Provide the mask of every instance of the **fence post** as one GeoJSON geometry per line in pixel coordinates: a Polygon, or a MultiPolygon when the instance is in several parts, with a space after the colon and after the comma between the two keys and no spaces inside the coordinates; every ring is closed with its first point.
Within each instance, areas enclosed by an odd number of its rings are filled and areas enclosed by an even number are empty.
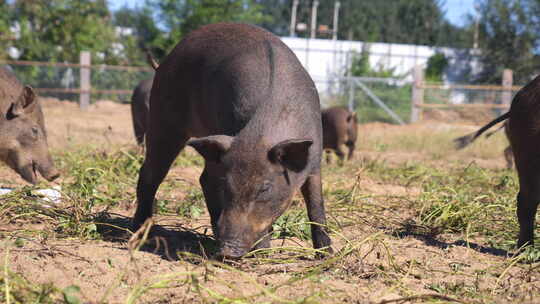
{"type": "Polygon", "coordinates": [[[80,54],[80,64],[88,67],[80,67],[80,88],[82,91],[80,94],[79,105],[81,109],[86,110],[90,103],[90,99],[91,81],[90,83],[91,75],[91,70],[89,67],[91,64],[91,56],[90,52],[86,51],[82,51],[80,54]]]}
{"type": "Polygon", "coordinates": [[[347,65],[346,65],[348,69],[347,72],[348,92],[348,110],[352,112],[355,111],[354,106],[354,84],[352,80],[352,64],[353,60],[351,51],[349,50],[347,53],[347,65]]]}
{"type": "Polygon", "coordinates": [[[416,65],[414,68],[413,77],[413,82],[411,104],[411,120],[410,118],[411,123],[416,122],[421,119],[422,114],[422,110],[420,106],[423,102],[424,98],[424,91],[423,87],[424,77],[424,71],[420,65],[416,65]]]}
{"type": "MultiPolygon", "coordinates": [[[[513,71],[509,69],[504,69],[503,72],[502,85],[505,90],[502,92],[501,97],[501,103],[510,107],[512,96],[511,88],[513,84],[513,71]]],[[[502,115],[503,110],[501,109],[502,110],[498,110],[500,116],[501,113],[502,115]]]]}

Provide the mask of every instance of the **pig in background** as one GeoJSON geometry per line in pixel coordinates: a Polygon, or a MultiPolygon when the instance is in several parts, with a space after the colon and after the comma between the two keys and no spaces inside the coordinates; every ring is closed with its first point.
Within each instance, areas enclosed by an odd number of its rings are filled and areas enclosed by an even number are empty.
{"type": "Polygon", "coordinates": [[[47,137],[44,122],[44,118],[39,100],[31,87],[27,86],[23,86],[11,72],[5,68],[0,67],[0,160],[5,163],[29,183],[36,184],[38,180],[38,172],[46,179],[51,181],[59,176],[48,150],[47,137]]]}
{"type": "MultiPolygon", "coordinates": [[[[150,96],[153,80],[154,77],[140,81],[134,90],[131,99],[131,110],[134,133],[136,138],[136,141],[139,146],[144,146],[145,137],[148,127],[150,96]]],[[[149,51],[146,51],[146,58],[149,65],[156,71],[158,67],[158,64],[149,51]]]]}
{"type": "Polygon", "coordinates": [[[148,126],[149,108],[150,94],[152,86],[153,78],[143,80],[137,85],[133,92],[131,100],[131,109],[133,125],[134,132],[137,144],[141,146],[144,144],[146,131],[147,133],[148,126]]]}
{"type": "Polygon", "coordinates": [[[343,146],[347,146],[348,150],[347,160],[351,160],[353,156],[357,138],[357,120],[356,113],[348,111],[346,108],[337,106],[337,107],[328,108],[322,111],[323,141],[323,148],[327,153],[326,157],[327,163],[331,163],[331,158],[330,153],[333,151],[337,156],[341,164],[343,163],[345,157],[345,153],[342,149],[343,146]]]}

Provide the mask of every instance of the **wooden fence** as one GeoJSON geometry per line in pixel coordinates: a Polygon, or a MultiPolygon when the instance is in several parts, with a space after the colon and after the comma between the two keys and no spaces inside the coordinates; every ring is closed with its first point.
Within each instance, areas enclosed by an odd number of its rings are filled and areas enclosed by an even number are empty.
{"type": "Polygon", "coordinates": [[[74,63],[41,62],[33,61],[10,61],[0,60],[0,64],[3,64],[17,66],[42,66],[53,67],[76,68],[80,69],[80,84],[79,88],[33,88],[39,93],[70,93],[79,94],[79,104],[81,109],[87,109],[90,103],[90,94],[131,94],[133,89],[110,89],[106,90],[100,89],[92,89],[91,80],[91,76],[92,70],[102,70],[137,71],[146,71],[151,72],[155,71],[151,67],[135,66],[128,66],[106,65],[102,64],[98,65],[92,65],[90,52],[83,51],[80,55],[80,61],[78,64],[74,63]]]}
{"type": "Polygon", "coordinates": [[[521,86],[513,86],[513,75],[512,70],[506,69],[503,72],[502,85],[477,85],[457,84],[429,83],[424,80],[424,71],[420,66],[416,66],[413,73],[414,78],[412,92],[412,99],[411,122],[415,122],[422,119],[422,113],[423,109],[440,109],[444,108],[449,109],[479,109],[499,109],[504,110],[508,109],[511,103],[513,93],[521,89],[521,86]],[[482,91],[497,91],[501,92],[501,103],[450,103],[446,100],[443,100],[439,103],[424,103],[425,89],[446,90],[459,90],[482,91]]]}

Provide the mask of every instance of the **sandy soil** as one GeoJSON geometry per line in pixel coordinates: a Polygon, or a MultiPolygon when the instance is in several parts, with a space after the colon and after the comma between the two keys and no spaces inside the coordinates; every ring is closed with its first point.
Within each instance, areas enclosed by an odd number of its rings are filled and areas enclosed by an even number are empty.
{"type": "MultiPolygon", "coordinates": [[[[437,288],[463,289],[467,303],[483,302],[512,303],[518,293],[521,303],[538,303],[540,299],[540,273],[526,266],[512,266],[506,252],[497,251],[483,243],[480,236],[466,244],[461,235],[443,235],[433,238],[404,231],[401,225],[413,216],[407,207],[407,197],[417,196],[422,189],[381,182],[360,174],[357,189],[365,199],[359,202],[362,211],[351,215],[365,219],[362,224],[343,228],[342,236],[333,235],[337,259],[314,275],[301,278],[304,274],[317,270],[322,262],[308,258],[291,258],[291,252],[272,253],[270,262],[248,259],[233,264],[231,269],[215,266],[203,260],[206,254],[203,244],[211,241],[208,214],[190,221],[172,216],[156,216],[157,237],[139,251],[130,250],[129,236],[103,232],[103,240],[55,239],[22,236],[23,244],[18,247],[2,247],[0,255],[7,258],[9,269],[36,284],[51,283],[61,289],[75,284],[81,288],[79,295],[85,303],[124,303],[138,291],[151,285],[155,289],[147,289],[136,303],[217,303],[221,299],[239,299],[235,303],[256,302],[291,303],[303,297],[306,303],[375,303],[412,296],[418,297],[398,303],[433,301],[428,295],[445,295],[444,291],[436,293],[437,288]],[[358,251],[338,258],[351,244],[356,244],[358,251]],[[475,299],[475,293],[488,294],[489,298],[475,299]],[[261,293],[259,297],[241,298],[261,293]],[[181,252],[192,252],[194,257],[181,252]]],[[[72,103],[49,99],[43,101],[51,149],[56,153],[87,145],[109,149],[119,146],[135,147],[128,106],[101,101],[83,113],[72,103]]],[[[483,167],[499,169],[505,167],[501,152],[505,144],[503,138],[498,140],[497,150],[490,157],[475,152],[445,153],[441,156],[426,147],[426,153],[408,150],[408,144],[377,152],[376,145],[363,145],[361,141],[407,133],[420,136],[434,130],[464,133],[474,130],[476,126],[426,122],[403,127],[376,123],[361,126],[357,162],[373,159],[385,159],[388,163],[427,162],[441,167],[452,162],[476,163],[483,167]]],[[[174,167],[167,179],[178,179],[197,188],[200,168],[174,167]]],[[[349,172],[346,179],[330,174],[323,187],[349,187],[353,185],[355,172],[349,172]]],[[[133,208],[119,208],[106,221],[125,227],[133,208]]],[[[12,179],[12,186],[24,185],[23,181],[2,165],[0,171],[4,181],[12,179]]],[[[273,246],[294,245],[310,248],[310,242],[273,240],[273,246]]],[[[187,193],[179,191],[172,193],[177,200],[182,200],[187,193]]],[[[17,227],[3,226],[0,230],[5,235],[17,227]]]]}

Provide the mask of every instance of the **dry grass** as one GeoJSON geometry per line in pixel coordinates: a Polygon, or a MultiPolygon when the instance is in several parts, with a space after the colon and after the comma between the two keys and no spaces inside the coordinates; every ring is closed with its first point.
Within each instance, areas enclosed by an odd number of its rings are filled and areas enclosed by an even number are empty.
{"type": "Polygon", "coordinates": [[[482,139],[464,151],[454,152],[449,141],[455,137],[473,131],[475,127],[432,123],[400,127],[382,124],[361,125],[356,159],[342,166],[325,165],[323,187],[335,254],[323,260],[317,260],[311,245],[305,209],[300,197],[296,198],[291,209],[276,223],[272,249],[255,252],[241,261],[224,264],[208,259],[216,248],[198,181],[202,160],[192,151],[184,151],[159,190],[153,237],[144,234],[132,235],[125,229],[134,208],[134,187],[142,157],[134,146],[128,106],[104,103],[82,114],[74,105],[50,102],[45,108],[51,146],[63,176],[59,183],[65,197],[60,205],[45,206],[40,199],[31,195],[31,189],[5,167],[0,167],[0,185],[18,186],[18,190],[0,198],[0,301],[11,303],[370,303],[535,303],[540,301],[540,250],[533,248],[517,256],[513,247],[517,230],[514,199],[517,189],[515,173],[503,168],[502,151],[507,143],[501,133],[488,140],[482,139]]]}

